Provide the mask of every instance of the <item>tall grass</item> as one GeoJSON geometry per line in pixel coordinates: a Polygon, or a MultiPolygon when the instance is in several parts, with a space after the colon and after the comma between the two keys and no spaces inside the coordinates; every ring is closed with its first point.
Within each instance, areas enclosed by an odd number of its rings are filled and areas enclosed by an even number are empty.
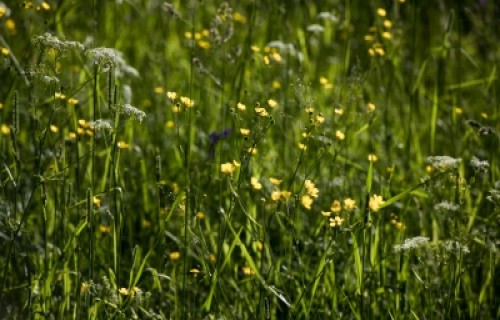
{"type": "Polygon", "coordinates": [[[274,319],[495,319],[500,317],[497,267],[500,196],[498,80],[498,7],[494,1],[318,1],[306,4],[298,1],[161,2],[135,1],[25,1],[22,5],[0,2],[0,161],[0,312],[3,318],[120,319],[207,319],[215,318],[274,319]]]}

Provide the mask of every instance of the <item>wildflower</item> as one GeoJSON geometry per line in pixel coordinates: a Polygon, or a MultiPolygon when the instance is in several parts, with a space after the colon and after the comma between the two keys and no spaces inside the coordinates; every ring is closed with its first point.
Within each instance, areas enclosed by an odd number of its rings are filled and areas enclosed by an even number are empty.
{"type": "Polygon", "coordinates": [[[308,31],[316,34],[324,32],[324,27],[318,24],[311,24],[313,25],[309,25],[306,30],[308,31]]]}
{"type": "Polygon", "coordinates": [[[308,108],[305,108],[305,112],[311,115],[314,113],[314,108],[310,107],[306,107],[308,108]]]}
{"type": "Polygon", "coordinates": [[[309,210],[310,210],[314,200],[308,195],[303,195],[301,198],[301,203],[303,207],[309,210]]]}
{"type": "Polygon", "coordinates": [[[109,226],[104,225],[100,225],[99,228],[99,232],[104,234],[106,233],[110,233],[111,229],[111,227],[109,226]]]}
{"type": "Polygon", "coordinates": [[[181,103],[185,105],[186,107],[190,108],[194,107],[195,102],[194,101],[194,100],[189,99],[191,98],[181,96],[180,99],[181,103]]]}
{"type": "Polygon", "coordinates": [[[0,133],[3,135],[9,135],[10,133],[10,127],[8,125],[4,124],[3,123],[0,127],[0,133]]]}
{"type": "Polygon", "coordinates": [[[250,129],[244,128],[240,128],[240,131],[241,135],[245,136],[249,136],[250,134],[250,129]]]}
{"type": "Polygon", "coordinates": [[[275,108],[278,104],[275,100],[271,99],[267,100],[267,102],[270,108],[275,108]]]}
{"type": "Polygon", "coordinates": [[[391,40],[392,38],[392,34],[389,32],[383,32],[382,35],[383,38],[387,40],[391,40]]]}
{"type": "Polygon", "coordinates": [[[67,100],[68,104],[75,105],[79,103],[79,100],[78,100],[74,98],[70,98],[67,100]]]}
{"type": "Polygon", "coordinates": [[[217,260],[216,256],[212,253],[210,253],[209,256],[209,261],[214,264],[215,264],[217,260]]]}
{"type": "Polygon", "coordinates": [[[117,141],[117,145],[119,149],[127,149],[129,148],[129,144],[128,144],[124,141],[119,141],[118,143],[117,141]]]}
{"type": "Polygon", "coordinates": [[[258,251],[262,251],[264,246],[262,242],[260,241],[256,241],[255,244],[256,248],[258,251]]]}
{"type": "Polygon", "coordinates": [[[374,41],[374,39],[375,39],[373,35],[368,35],[370,34],[364,36],[364,40],[368,42],[374,41]]]}
{"type": "Polygon", "coordinates": [[[276,178],[270,177],[269,180],[271,183],[272,184],[277,186],[281,184],[282,182],[282,180],[276,178]]]}
{"type": "Polygon", "coordinates": [[[246,266],[244,268],[243,266],[241,270],[244,275],[247,276],[253,275],[254,273],[250,267],[246,266]]]}
{"type": "Polygon", "coordinates": [[[331,206],[330,210],[335,213],[337,213],[341,211],[341,204],[339,200],[334,200],[331,206]]]}
{"type": "Polygon", "coordinates": [[[269,116],[269,115],[265,108],[261,107],[257,107],[256,109],[255,107],[255,112],[260,116],[265,117],[269,116]]]}
{"type": "Polygon", "coordinates": [[[155,86],[154,91],[155,93],[162,94],[164,92],[164,88],[160,86],[156,87],[155,86]]]}
{"type": "Polygon", "coordinates": [[[243,104],[239,102],[237,105],[237,109],[241,111],[245,111],[246,110],[246,106],[243,104]]]}
{"type": "Polygon", "coordinates": [[[109,120],[105,120],[99,119],[95,121],[90,121],[88,124],[89,127],[95,130],[109,129],[113,129],[109,120]]]}
{"type": "Polygon", "coordinates": [[[345,200],[344,198],[344,208],[348,210],[351,210],[356,208],[356,205],[355,200],[354,200],[350,198],[346,198],[345,200]]]}
{"type": "Polygon", "coordinates": [[[175,92],[170,92],[170,91],[166,93],[167,98],[171,100],[171,101],[176,100],[177,97],[177,93],[175,92]]]}
{"type": "Polygon", "coordinates": [[[146,229],[146,228],[150,228],[152,225],[151,221],[146,219],[142,219],[141,222],[141,226],[146,229]]]}
{"type": "Polygon", "coordinates": [[[342,116],[344,113],[344,109],[342,108],[335,108],[334,113],[340,116],[342,116]]]}
{"type": "Polygon", "coordinates": [[[312,181],[307,179],[304,184],[307,192],[309,195],[310,196],[316,198],[318,197],[319,189],[315,187],[315,185],[312,181]]]}
{"type": "Polygon", "coordinates": [[[277,52],[273,52],[271,55],[271,57],[275,62],[279,63],[283,60],[282,59],[281,55],[277,52]]]}
{"type": "Polygon", "coordinates": [[[170,259],[174,261],[178,260],[180,257],[180,252],[176,251],[172,252],[169,255],[170,259]]]}
{"type": "Polygon", "coordinates": [[[378,47],[374,49],[376,54],[378,54],[380,56],[384,56],[385,54],[385,50],[383,48],[379,47],[378,47]]]}
{"type": "Polygon", "coordinates": [[[192,33],[188,31],[187,30],[184,34],[184,37],[187,39],[191,39],[192,37],[192,33]]]}
{"type": "Polygon", "coordinates": [[[253,45],[249,48],[254,52],[256,53],[260,52],[260,48],[257,46],[253,45]]]}
{"type": "Polygon", "coordinates": [[[281,197],[281,192],[279,190],[275,190],[271,192],[271,199],[274,201],[279,201],[281,197]]]}
{"type": "Polygon", "coordinates": [[[5,22],[5,27],[9,32],[14,33],[16,32],[16,25],[14,20],[12,19],[7,19],[5,22]]]}
{"type": "Polygon", "coordinates": [[[204,40],[200,40],[196,42],[198,43],[197,44],[200,48],[205,49],[209,49],[211,46],[210,42],[204,40]]]}
{"type": "Polygon", "coordinates": [[[123,288],[123,287],[119,289],[119,291],[120,295],[125,296],[129,296],[130,294],[130,290],[126,288],[123,288]]]}
{"type": "Polygon", "coordinates": [[[10,50],[6,48],[2,47],[1,46],[0,51],[4,56],[6,56],[10,55],[10,50]]]}
{"type": "Polygon", "coordinates": [[[258,152],[257,148],[255,147],[251,147],[247,149],[247,152],[252,155],[256,155],[258,152]]]}
{"type": "Polygon", "coordinates": [[[340,216],[335,216],[335,218],[330,218],[330,227],[340,227],[342,224],[344,220],[345,219],[338,217],[340,216]]]}
{"type": "Polygon", "coordinates": [[[59,92],[55,92],[54,95],[55,98],[58,99],[62,100],[66,99],[66,97],[63,93],[59,92]]]}
{"type": "Polygon", "coordinates": [[[378,161],[378,157],[374,154],[370,154],[368,155],[368,159],[370,162],[374,162],[378,161]]]}
{"type": "Polygon", "coordinates": [[[197,274],[201,272],[200,271],[198,268],[191,268],[189,272],[193,274],[197,274]]]}
{"type": "Polygon", "coordinates": [[[329,217],[331,214],[331,212],[329,211],[321,211],[321,214],[325,217],[329,217]]]}
{"type": "Polygon", "coordinates": [[[460,207],[458,204],[452,203],[448,201],[442,201],[434,206],[435,211],[436,210],[449,211],[455,212],[458,211],[460,207]]]}
{"type": "Polygon", "coordinates": [[[382,16],[380,17],[385,17],[387,13],[385,9],[383,8],[378,8],[377,11],[377,15],[382,16]]]}
{"type": "Polygon", "coordinates": [[[220,169],[222,173],[228,174],[232,174],[235,171],[236,167],[233,163],[229,162],[228,162],[220,165],[220,169]]]}
{"type": "Polygon", "coordinates": [[[434,169],[444,170],[451,169],[456,169],[463,159],[459,158],[454,158],[447,156],[430,156],[426,158],[428,159],[427,160],[431,165],[434,169]]]}
{"type": "Polygon", "coordinates": [[[480,116],[485,119],[489,118],[488,117],[488,114],[485,112],[481,112],[480,116]]]}
{"type": "Polygon", "coordinates": [[[382,197],[383,196],[377,195],[372,195],[369,200],[369,208],[374,212],[375,212],[379,211],[381,207],[385,202],[382,197]]]}
{"type": "Polygon", "coordinates": [[[319,114],[320,115],[316,116],[315,123],[315,125],[323,124],[325,121],[325,117],[323,115],[319,114]]]}
{"type": "Polygon", "coordinates": [[[252,186],[254,189],[258,190],[262,189],[262,185],[258,180],[257,178],[253,177],[251,177],[251,182],[250,182],[252,186]]]}
{"type": "Polygon", "coordinates": [[[145,112],[129,104],[125,104],[118,110],[128,118],[133,118],[140,122],[144,121],[143,120],[146,116],[145,112]]]}
{"type": "Polygon", "coordinates": [[[462,108],[458,107],[455,107],[454,112],[455,110],[455,114],[459,115],[463,113],[463,112],[462,108]]]}
{"type": "Polygon", "coordinates": [[[345,135],[342,131],[338,130],[337,130],[335,134],[336,138],[339,140],[343,140],[345,139],[345,135]]]}
{"type": "Polygon", "coordinates": [[[280,191],[280,197],[286,201],[287,200],[291,197],[291,192],[289,191],[280,191]]]}
{"type": "Polygon", "coordinates": [[[88,282],[85,281],[81,283],[80,290],[82,293],[86,293],[90,290],[90,286],[88,282]]]}
{"type": "Polygon", "coordinates": [[[403,244],[397,245],[394,246],[396,252],[409,251],[417,250],[418,249],[423,247],[427,245],[430,239],[431,238],[421,236],[417,236],[417,237],[410,238],[405,240],[403,244]]]}
{"type": "Polygon", "coordinates": [[[393,25],[392,21],[388,20],[384,20],[383,24],[385,28],[389,29],[393,27],[393,25]]]}
{"type": "Polygon", "coordinates": [[[233,20],[240,23],[245,24],[247,20],[245,16],[244,16],[240,13],[239,12],[235,12],[233,15],[233,20]]]}
{"type": "Polygon", "coordinates": [[[272,84],[272,87],[275,89],[280,89],[281,87],[281,83],[279,82],[280,81],[274,80],[272,84]]]}
{"type": "Polygon", "coordinates": [[[307,145],[303,144],[304,143],[299,143],[298,145],[299,149],[301,149],[305,151],[307,149],[307,145]]]}
{"type": "Polygon", "coordinates": [[[87,54],[90,58],[91,63],[95,65],[100,65],[103,69],[104,72],[110,71],[110,66],[114,67],[115,74],[117,77],[121,77],[127,75],[134,77],[139,77],[139,72],[134,68],[127,64],[123,56],[123,53],[118,50],[113,48],[108,48],[101,47],[93,49],[87,51],[87,54]]]}
{"type": "Polygon", "coordinates": [[[50,125],[50,131],[54,132],[52,133],[56,133],[60,130],[59,129],[58,127],[54,125],[50,125]]]}
{"type": "Polygon", "coordinates": [[[473,156],[470,162],[470,165],[476,173],[482,172],[480,173],[485,173],[487,172],[489,168],[489,164],[487,160],[483,160],[483,161],[480,160],[474,156],[473,156]]]}
{"type": "Polygon", "coordinates": [[[95,207],[99,208],[101,205],[102,200],[95,196],[93,198],[93,203],[95,207]]]}
{"type": "Polygon", "coordinates": [[[203,220],[205,217],[205,213],[201,211],[200,211],[196,213],[196,218],[200,219],[198,220],[203,220]]]}

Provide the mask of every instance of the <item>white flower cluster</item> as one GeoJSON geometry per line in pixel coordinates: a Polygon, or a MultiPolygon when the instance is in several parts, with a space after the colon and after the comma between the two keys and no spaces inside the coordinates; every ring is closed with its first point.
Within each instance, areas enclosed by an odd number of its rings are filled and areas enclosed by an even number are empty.
{"type": "Polygon", "coordinates": [[[450,211],[455,212],[459,210],[459,205],[457,204],[446,201],[442,201],[434,206],[435,211],[436,210],[445,211],[450,211]]]}
{"type": "Polygon", "coordinates": [[[470,253],[470,252],[469,248],[465,245],[456,240],[447,240],[441,243],[441,247],[446,251],[450,253],[457,254],[466,254],[470,253]]]}
{"type": "Polygon", "coordinates": [[[489,168],[489,164],[487,160],[483,160],[483,161],[480,160],[474,156],[473,156],[470,162],[470,165],[476,173],[485,173],[487,172],[489,168]]]}
{"type": "Polygon", "coordinates": [[[93,49],[87,51],[87,55],[91,57],[90,58],[92,63],[103,67],[105,72],[109,71],[110,67],[114,67],[115,71],[115,76],[120,77],[124,75],[128,75],[134,77],[139,77],[139,73],[136,69],[129,65],[128,65],[123,56],[123,53],[118,50],[113,48],[108,48],[100,47],[93,49]]]}
{"type": "Polygon", "coordinates": [[[45,84],[49,84],[53,83],[57,84],[59,83],[59,79],[57,77],[53,76],[43,75],[41,79],[45,84]]]}
{"type": "Polygon", "coordinates": [[[119,110],[119,112],[129,118],[133,118],[139,121],[140,122],[144,121],[143,120],[146,116],[145,112],[129,104],[123,104],[119,110]]]}
{"type": "Polygon", "coordinates": [[[109,120],[97,119],[99,120],[89,122],[89,126],[95,130],[112,129],[112,128],[111,124],[109,120]]]}
{"type": "Polygon", "coordinates": [[[417,236],[417,237],[410,238],[405,240],[403,244],[393,246],[396,252],[410,251],[419,249],[425,247],[429,242],[430,238],[421,236],[417,236]]]}
{"type": "Polygon", "coordinates": [[[427,161],[436,169],[444,170],[451,169],[457,169],[462,160],[461,158],[455,158],[448,156],[429,156],[428,158],[427,156],[427,161]]]}
{"type": "Polygon", "coordinates": [[[54,49],[59,51],[63,51],[71,49],[76,49],[83,50],[85,49],[82,43],[75,41],[71,41],[61,40],[55,36],[54,36],[49,33],[45,33],[44,35],[36,36],[33,39],[33,43],[41,48],[48,49],[54,49]]]}

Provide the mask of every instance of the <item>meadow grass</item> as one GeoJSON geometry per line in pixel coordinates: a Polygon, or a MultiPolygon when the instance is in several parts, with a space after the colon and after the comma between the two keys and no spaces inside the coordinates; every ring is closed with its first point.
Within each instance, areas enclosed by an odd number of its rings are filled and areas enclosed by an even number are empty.
{"type": "Polygon", "coordinates": [[[500,317],[499,243],[500,199],[500,110],[498,98],[500,6],[489,0],[391,1],[194,1],[0,1],[0,318],[5,319],[496,319],[500,317]]]}

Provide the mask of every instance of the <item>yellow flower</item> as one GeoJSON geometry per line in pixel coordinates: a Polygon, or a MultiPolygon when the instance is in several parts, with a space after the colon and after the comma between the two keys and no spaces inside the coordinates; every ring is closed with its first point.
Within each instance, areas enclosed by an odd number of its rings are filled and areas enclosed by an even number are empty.
{"type": "Polygon", "coordinates": [[[70,98],[67,100],[68,104],[75,105],[79,103],[79,100],[78,100],[74,98],[70,98]]]}
{"type": "Polygon", "coordinates": [[[257,107],[256,109],[255,107],[255,111],[259,116],[266,117],[269,115],[265,108],[261,107],[257,107]]]}
{"type": "Polygon", "coordinates": [[[126,149],[129,148],[129,144],[128,144],[124,141],[119,141],[117,144],[118,148],[122,149],[126,149]]]}
{"type": "Polygon", "coordinates": [[[99,231],[104,234],[105,233],[110,233],[111,229],[111,227],[109,226],[104,225],[100,225],[99,227],[99,231]]]}
{"type": "Polygon", "coordinates": [[[50,125],[50,129],[53,133],[57,133],[59,130],[59,128],[58,127],[54,125],[50,125]]]}
{"type": "Polygon", "coordinates": [[[307,145],[303,144],[304,143],[299,143],[298,145],[299,149],[306,150],[307,150],[307,145]]]}
{"type": "Polygon", "coordinates": [[[307,113],[311,115],[314,113],[314,108],[310,107],[308,107],[305,109],[306,113],[307,113]]]}
{"type": "Polygon", "coordinates": [[[331,212],[329,211],[321,211],[321,214],[326,217],[329,217],[331,214],[331,212]]]}
{"type": "Polygon", "coordinates": [[[125,296],[131,295],[130,294],[130,290],[126,288],[120,288],[119,291],[120,295],[125,296]]]}
{"type": "Polygon", "coordinates": [[[174,261],[178,260],[180,257],[180,252],[176,251],[172,252],[169,255],[170,259],[174,261]]]}
{"type": "Polygon", "coordinates": [[[275,100],[271,99],[267,100],[267,102],[270,108],[275,108],[278,104],[275,100]]]}
{"type": "Polygon", "coordinates": [[[246,106],[243,104],[239,102],[237,105],[237,107],[240,111],[244,111],[246,110],[246,106]]]}
{"type": "Polygon", "coordinates": [[[203,220],[205,217],[205,213],[201,211],[200,211],[196,213],[196,218],[200,219],[198,220],[203,220]]]}
{"type": "Polygon", "coordinates": [[[201,272],[200,271],[200,270],[196,268],[191,268],[189,272],[195,274],[195,275],[201,272]]]}
{"type": "Polygon", "coordinates": [[[176,100],[177,96],[177,93],[175,92],[170,92],[170,91],[166,93],[167,97],[171,100],[176,100]]]}
{"type": "Polygon", "coordinates": [[[330,227],[340,227],[342,224],[344,220],[345,219],[338,217],[340,216],[335,216],[335,218],[330,218],[330,227]]]}
{"type": "Polygon", "coordinates": [[[9,49],[2,47],[0,50],[0,51],[3,55],[8,56],[10,53],[9,49]]]}
{"type": "Polygon", "coordinates": [[[382,35],[383,38],[387,40],[393,39],[392,38],[392,34],[389,32],[383,32],[382,35]]]}
{"type": "Polygon", "coordinates": [[[252,186],[254,189],[258,190],[262,189],[262,185],[258,180],[257,178],[253,177],[251,177],[251,182],[250,182],[252,186]]]}
{"type": "Polygon", "coordinates": [[[338,130],[337,129],[335,136],[336,134],[336,138],[339,140],[343,140],[345,139],[345,135],[342,131],[338,130]]]}
{"type": "Polygon", "coordinates": [[[317,117],[316,115],[315,123],[316,125],[321,124],[325,122],[325,117],[320,114],[317,117]]]}
{"type": "Polygon", "coordinates": [[[90,286],[87,281],[86,283],[85,281],[81,283],[80,291],[83,293],[87,293],[90,289],[90,286]]]}
{"type": "Polygon", "coordinates": [[[369,206],[372,211],[376,212],[380,210],[380,208],[385,202],[382,197],[383,196],[377,195],[372,195],[370,198],[369,202],[369,206]]]}
{"type": "Polygon", "coordinates": [[[250,48],[252,51],[257,53],[260,52],[260,48],[258,46],[254,45],[253,44],[250,48]]]}
{"type": "Polygon", "coordinates": [[[393,24],[390,20],[384,20],[383,24],[385,28],[389,29],[392,28],[393,24]]]}
{"type": "Polygon", "coordinates": [[[187,97],[182,96],[181,98],[180,96],[180,99],[181,103],[185,105],[186,107],[190,108],[194,107],[195,102],[189,98],[187,97]]]}
{"type": "Polygon", "coordinates": [[[376,105],[370,102],[367,104],[368,111],[371,112],[375,111],[376,107],[376,105]]]}
{"type": "Polygon", "coordinates": [[[250,129],[244,128],[240,128],[240,131],[241,135],[245,136],[249,136],[250,134],[250,129]]]}
{"type": "Polygon", "coordinates": [[[377,14],[382,17],[385,17],[387,13],[385,9],[381,8],[378,8],[377,10],[377,14]]]}
{"type": "Polygon", "coordinates": [[[301,198],[301,203],[303,207],[309,210],[310,210],[313,203],[313,198],[312,198],[308,195],[303,195],[301,198]]]}
{"type": "Polygon", "coordinates": [[[342,108],[335,108],[334,113],[340,116],[342,116],[344,113],[344,109],[342,108]]]}
{"type": "Polygon", "coordinates": [[[240,13],[239,12],[235,12],[233,16],[233,20],[237,22],[239,22],[243,24],[245,24],[247,20],[245,16],[244,16],[240,13]]]}
{"type": "Polygon", "coordinates": [[[331,206],[330,210],[335,213],[337,213],[341,211],[341,204],[339,200],[334,200],[331,206]]]}
{"type": "Polygon", "coordinates": [[[99,208],[101,205],[102,200],[95,196],[93,198],[93,203],[95,207],[99,208]]]}
{"type": "Polygon", "coordinates": [[[314,183],[311,180],[307,179],[304,184],[307,192],[309,196],[316,198],[318,197],[319,189],[316,188],[314,183]]]}
{"type": "Polygon", "coordinates": [[[344,208],[348,210],[351,210],[356,208],[356,205],[355,200],[354,200],[350,198],[346,198],[345,200],[344,198],[344,208]]]}
{"type": "Polygon", "coordinates": [[[8,125],[4,124],[3,123],[0,127],[0,132],[4,135],[9,135],[10,133],[10,127],[8,125]]]}
{"type": "Polygon", "coordinates": [[[369,154],[368,159],[370,162],[374,162],[378,161],[378,157],[374,154],[369,154]]]}
{"type": "Polygon", "coordinates": [[[232,174],[235,171],[236,167],[233,163],[229,162],[228,162],[220,165],[220,169],[222,173],[228,174],[232,174]]]}
{"type": "Polygon", "coordinates": [[[274,201],[279,201],[281,197],[281,192],[279,190],[275,190],[271,192],[271,199],[274,201]]]}
{"type": "Polygon", "coordinates": [[[164,88],[160,86],[156,87],[154,89],[155,94],[156,93],[162,93],[164,92],[164,88]]]}
{"type": "Polygon", "coordinates": [[[374,40],[374,36],[372,35],[365,35],[364,38],[365,41],[370,42],[374,40]]]}
{"type": "Polygon", "coordinates": [[[9,31],[13,33],[16,31],[16,25],[13,19],[7,19],[5,22],[5,28],[9,31]]]}
{"type": "Polygon", "coordinates": [[[279,82],[280,81],[274,80],[272,84],[272,87],[275,89],[280,89],[281,87],[281,83],[279,82]]]}
{"type": "Polygon", "coordinates": [[[282,180],[276,178],[270,177],[269,180],[271,183],[271,184],[279,186],[277,185],[280,185],[282,182],[282,180]]]}
{"type": "Polygon", "coordinates": [[[175,122],[171,120],[168,120],[165,125],[167,129],[168,128],[170,129],[175,127],[175,122]]]}
{"type": "Polygon", "coordinates": [[[209,49],[211,46],[210,42],[204,40],[201,40],[197,41],[198,46],[203,49],[209,49]]]}
{"type": "Polygon", "coordinates": [[[281,198],[285,200],[285,201],[289,199],[291,196],[291,192],[289,191],[281,191],[280,194],[281,198]]]}

